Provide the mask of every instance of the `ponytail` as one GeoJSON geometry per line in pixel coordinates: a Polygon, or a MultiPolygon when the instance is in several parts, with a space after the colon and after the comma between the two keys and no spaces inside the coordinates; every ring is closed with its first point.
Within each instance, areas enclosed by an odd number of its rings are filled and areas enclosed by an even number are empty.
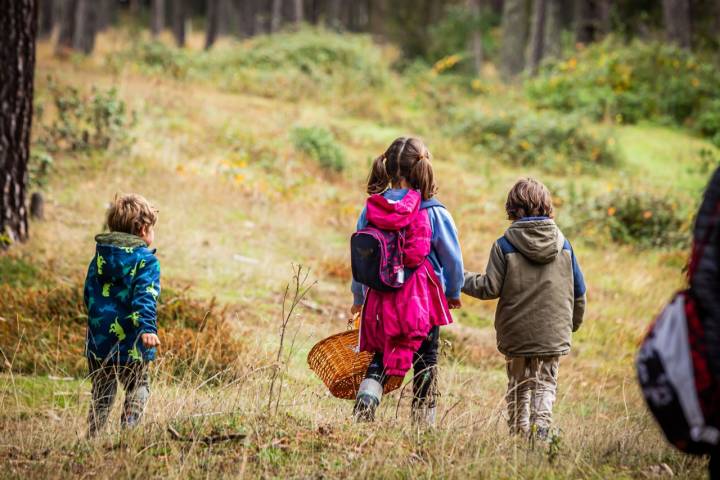
{"type": "Polygon", "coordinates": [[[391,179],[387,172],[386,165],[386,158],[384,154],[375,159],[373,162],[370,174],[368,178],[367,189],[367,194],[382,194],[387,188],[391,181],[391,179]]]}
{"type": "Polygon", "coordinates": [[[420,192],[423,200],[428,200],[434,196],[437,192],[437,187],[435,183],[433,170],[428,156],[424,155],[416,161],[411,170],[408,181],[412,187],[420,192]]]}

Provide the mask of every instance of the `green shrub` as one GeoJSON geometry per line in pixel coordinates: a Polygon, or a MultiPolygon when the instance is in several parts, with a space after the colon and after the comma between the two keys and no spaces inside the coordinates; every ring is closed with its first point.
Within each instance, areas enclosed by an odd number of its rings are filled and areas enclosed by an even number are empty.
{"type": "Polygon", "coordinates": [[[337,172],[341,172],[345,167],[345,155],[342,149],[337,143],[333,134],[327,129],[320,127],[296,127],[291,132],[291,138],[294,145],[297,150],[311,157],[325,170],[337,172]]]}
{"type": "Polygon", "coordinates": [[[120,99],[116,89],[101,90],[93,87],[89,95],[83,94],[75,87],[60,85],[51,78],[48,81],[48,91],[54,112],[53,118],[49,122],[44,121],[47,114],[45,108],[37,108],[39,131],[38,142],[46,152],[51,153],[59,151],[79,151],[102,150],[110,148],[121,150],[128,148],[134,141],[130,133],[135,121],[135,112],[129,113],[124,101],[120,99]]]}
{"type": "MultiPolygon", "coordinates": [[[[605,117],[621,122],[633,123],[643,119],[667,120],[674,123],[692,125],[697,122],[707,103],[720,95],[720,77],[714,64],[702,62],[691,53],[667,44],[635,41],[625,46],[612,37],[577,52],[575,56],[543,66],[538,76],[527,82],[526,91],[537,106],[567,111],[574,111],[599,119],[605,117]]],[[[712,127],[707,135],[715,135],[717,129],[712,127]]],[[[711,119],[706,119],[706,125],[712,123],[711,119]]]]}
{"type": "Polygon", "coordinates": [[[718,147],[720,147],[720,99],[715,99],[705,103],[698,117],[697,124],[698,128],[702,134],[711,139],[712,142],[718,147]]]}
{"type": "Polygon", "coordinates": [[[617,164],[619,160],[618,155],[613,147],[615,141],[606,133],[598,134],[587,129],[575,118],[556,114],[546,113],[514,111],[516,112],[493,113],[473,112],[462,116],[455,129],[455,134],[512,164],[524,166],[536,166],[555,171],[561,170],[584,169],[617,164]]]}
{"type": "Polygon", "coordinates": [[[639,192],[628,189],[615,190],[605,195],[593,196],[590,191],[577,192],[573,182],[565,191],[551,187],[559,210],[558,221],[564,232],[572,237],[582,237],[588,239],[608,238],[617,244],[629,244],[644,248],[684,248],[689,244],[692,208],[670,198],[645,192],[639,192]]]}

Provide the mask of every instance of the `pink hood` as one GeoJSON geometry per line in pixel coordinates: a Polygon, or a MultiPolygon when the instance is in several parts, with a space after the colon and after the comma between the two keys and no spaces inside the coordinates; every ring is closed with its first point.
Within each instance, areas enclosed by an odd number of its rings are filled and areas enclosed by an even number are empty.
{"type": "Polygon", "coordinates": [[[415,219],[419,211],[421,200],[421,196],[419,192],[414,190],[408,190],[407,194],[400,200],[396,202],[391,201],[379,194],[375,194],[370,196],[367,201],[367,218],[368,222],[380,229],[385,230],[396,231],[406,227],[415,219]]]}

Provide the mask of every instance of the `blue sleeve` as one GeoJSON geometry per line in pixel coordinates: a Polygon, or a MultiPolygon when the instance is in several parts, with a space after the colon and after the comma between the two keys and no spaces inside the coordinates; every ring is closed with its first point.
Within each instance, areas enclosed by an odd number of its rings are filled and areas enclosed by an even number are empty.
{"type": "MultiPolygon", "coordinates": [[[[353,296],[353,305],[360,305],[364,304],[365,294],[365,287],[361,284],[352,279],[351,284],[351,289],[353,296]]],[[[356,225],[356,231],[360,230],[366,227],[368,223],[366,216],[366,208],[363,208],[356,225]]]]}
{"type": "Polygon", "coordinates": [[[571,253],[572,265],[574,284],[574,297],[579,298],[586,294],[586,287],[583,274],[573,250],[569,242],[566,239],[566,245],[569,249],[571,253]]]}
{"type": "Polygon", "coordinates": [[[462,255],[457,230],[451,215],[445,208],[431,208],[429,212],[430,216],[433,233],[432,240],[432,248],[435,252],[442,269],[442,273],[445,286],[446,297],[452,299],[456,299],[460,298],[461,289],[464,283],[464,272],[462,255]]]}
{"type": "Polygon", "coordinates": [[[137,328],[139,333],[157,333],[157,301],[160,294],[160,267],[158,259],[153,255],[148,255],[141,260],[137,267],[137,271],[132,286],[132,300],[131,302],[132,314],[137,322],[137,328]]]}

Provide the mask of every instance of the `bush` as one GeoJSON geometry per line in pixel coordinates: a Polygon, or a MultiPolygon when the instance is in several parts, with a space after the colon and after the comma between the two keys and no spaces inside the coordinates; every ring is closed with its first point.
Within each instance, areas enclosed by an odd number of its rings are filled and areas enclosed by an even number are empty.
{"type": "MultiPolygon", "coordinates": [[[[528,95],[538,106],[567,111],[575,111],[599,119],[605,117],[628,123],[633,123],[643,119],[665,120],[678,124],[695,125],[708,103],[720,95],[720,78],[714,65],[702,62],[691,53],[667,44],[636,41],[626,46],[614,39],[610,38],[579,51],[571,58],[546,64],[535,79],[529,80],[526,87],[528,95]]],[[[706,134],[714,136],[718,129],[713,126],[706,134]]],[[[717,105],[712,110],[717,111],[717,105]]]]}
{"type": "Polygon", "coordinates": [[[706,103],[698,116],[697,125],[700,132],[707,137],[718,147],[720,147],[720,99],[715,99],[706,103]]]}
{"type": "Polygon", "coordinates": [[[562,229],[570,236],[581,236],[585,238],[606,234],[614,243],[635,245],[641,248],[683,248],[688,245],[690,236],[690,208],[680,206],[678,202],[663,196],[629,190],[616,190],[602,196],[594,197],[587,191],[580,193],[576,191],[573,183],[567,191],[552,189],[560,211],[558,220],[562,229]]]}
{"type": "Polygon", "coordinates": [[[54,117],[48,122],[43,121],[46,115],[45,108],[36,107],[40,132],[38,138],[38,143],[48,154],[60,151],[79,151],[102,150],[110,148],[121,150],[128,148],[133,142],[130,132],[135,120],[134,112],[128,112],[125,102],[119,98],[117,90],[113,88],[104,91],[93,87],[89,96],[82,94],[74,87],[60,85],[49,77],[48,90],[54,110],[54,117]]]}
{"type": "MultiPolygon", "coordinates": [[[[58,286],[48,289],[26,288],[0,284],[0,372],[11,370],[15,373],[69,375],[82,378],[88,372],[84,353],[85,334],[87,321],[81,286],[58,286]]],[[[214,301],[201,301],[190,298],[186,291],[180,292],[164,289],[158,308],[159,334],[162,344],[158,361],[162,371],[175,376],[188,374],[209,378],[231,377],[240,371],[234,367],[243,348],[230,325],[226,321],[226,310],[218,307],[214,301]]]]}
{"type": "Polygon", "coordinates": [[[618,155],[613,147],[615,141],[605,133],[596,134],[586,129],[576,118],[547,113],[527,112],[492,113],[474,112],[467,114],[458,122],[455,133],[471,143],[479,146],[515,165],[530,166],[537,166],[550,170],[584,169],[619,164],[618,155]]]}
{"type": "Polygon", "coordinates": [[[344,171],[345,166],[345,155],[342,149],[337,143],[333,134],[327,129],[320,127],[296,127],[291,132],[291,138],[296,150],[309,156],[315,160],[324,170],[338,172],[344,171]]]}

